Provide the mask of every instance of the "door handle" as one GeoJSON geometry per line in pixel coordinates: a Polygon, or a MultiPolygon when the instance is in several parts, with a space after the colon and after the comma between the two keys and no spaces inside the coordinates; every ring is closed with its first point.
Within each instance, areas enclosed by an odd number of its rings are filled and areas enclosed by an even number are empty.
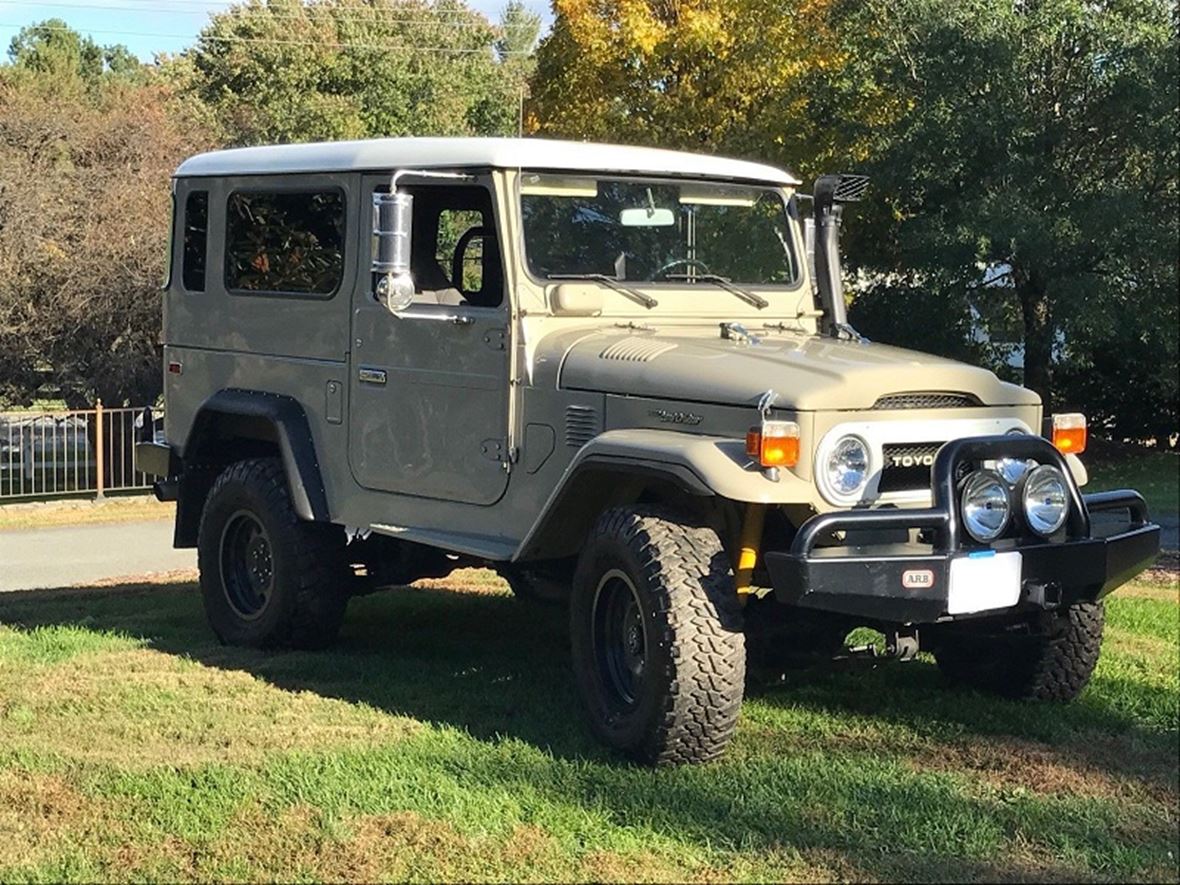
{"type": "Polygon", "coordinates": [[[446,322],[455,325],[470,325],[475,322],[474,318],[467,316],[452,314],[439,314],[422,312],[404,311],[393,314],[400,319],[406,319],[425,320],[439,322],[446,322]]]}

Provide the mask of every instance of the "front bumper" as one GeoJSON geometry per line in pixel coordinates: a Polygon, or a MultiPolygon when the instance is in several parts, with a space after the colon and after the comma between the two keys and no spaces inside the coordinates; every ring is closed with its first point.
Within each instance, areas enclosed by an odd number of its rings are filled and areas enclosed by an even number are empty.
{"type": "Polygon", "coordinates": [[[1101,598],[1151,565],[1160,550],[1160,526],[1150,523],[1143,497],[1131,490],[1081,495],[1061,454],[1045,440],[1034,437],[999,436],[955,440],[942,447],[932,468],[933,507],[915,510],[887,509],[846,511],[815,516],[798,529],[790,551],[766,552],[765,561],[777,599],[784,603],[886,623],[924,623],[1052,608],[1101,598]],[[1067,478],[1071,496],[1071,513],[1060,539],[1012,538],[983,549],[968,539],[960,524],[956,487],[962,465],[1005,457],[1026,458],[1057,466],[1067,478]],[[952,613],[952,567],[957,559],[1019,553],[1019,594],[1002,608],[952,613]],[[858,546],[816,546],[836,533],[891,532],[911,536],[914,529],[923,532],[923,543],[892,543],[858,546]],[[1126,510],[1128,519],[1115,527],[1094,531],[1091,514],[1126,510]]]}

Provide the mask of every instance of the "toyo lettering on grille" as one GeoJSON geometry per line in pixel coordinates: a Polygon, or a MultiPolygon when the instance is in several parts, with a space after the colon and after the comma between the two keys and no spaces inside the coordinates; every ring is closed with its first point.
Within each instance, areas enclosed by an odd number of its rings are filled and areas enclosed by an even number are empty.
{"type": "Polygon", "coordinates": [[[941,442],[923,443],[887,444],[882,447],[883,463],[881,477],[878,489],[879,493],[928,489],[930,484],[930,469],[937,453],[942,444],[941,442]]]}

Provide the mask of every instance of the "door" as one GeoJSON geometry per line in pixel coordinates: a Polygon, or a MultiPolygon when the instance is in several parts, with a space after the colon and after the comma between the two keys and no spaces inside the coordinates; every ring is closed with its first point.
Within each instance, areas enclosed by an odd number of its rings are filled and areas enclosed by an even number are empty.
{"type": "MultiPolygon", "coordinates": [[[[490,180],[440,184],[404,175],[407,189],[414,195],[412,265],[416,294],[411,306],[396,316],[375,299],[372,273],[361,272],[354,295],[350,365],[349,456],[354,477],[366,488],[435,499],[489,505],[501,498],[508,481],[509,311],[490,180]]],[[[362,190],[365,225],[373,191],[388,189],[389,176],[366,176],[362,190]]],[[[369,268],[371,241],[362,245],[362,272],[369,268]]]]}

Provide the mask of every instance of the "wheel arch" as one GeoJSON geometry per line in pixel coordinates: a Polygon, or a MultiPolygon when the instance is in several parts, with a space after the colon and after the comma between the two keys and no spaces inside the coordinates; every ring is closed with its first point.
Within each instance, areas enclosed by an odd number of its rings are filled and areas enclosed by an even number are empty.
{"type": "Polygon", "coordinates": [[[600,513],[611,507],[642,502],[657,502],[675,505],[689,512],[702,514],[714,506],[716,500],[714,491],[687,466],[643,459],[590,455],[580,460],[552,496],[513,558],[514,562],[557,559],[575,554],[600,513]]]}
{"type": "Polygon", "coordinates": [[[229,388],[217,391],[202,403],[196,413],[180,453],[185,467],[181,477],[174,540],[177,547],[194,547],[204,500],[218,472],[226,465],[242,458],[271,454],[281,459],[294,511],[303,521],[329,521],[328,500],[306,412],[297,400],[288,396],[253,390],[229,388]]]}

